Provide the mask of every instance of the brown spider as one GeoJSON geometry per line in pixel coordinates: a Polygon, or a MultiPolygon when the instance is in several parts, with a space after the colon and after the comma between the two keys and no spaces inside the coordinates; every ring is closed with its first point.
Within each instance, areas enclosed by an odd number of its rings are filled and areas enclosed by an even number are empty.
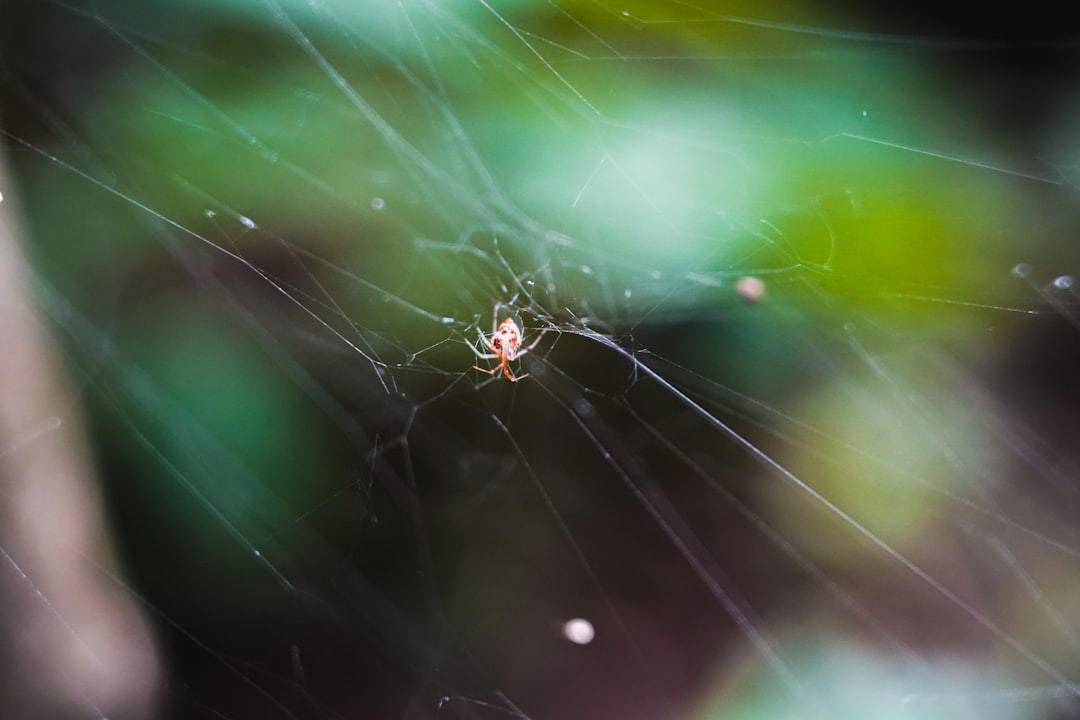
{"type": "Polygon", "coordinates": [[[493,329],[490,338],[479,332],[479,341],[493,352],[484,354],[472,344],[468,344],[478,358],[499,360],[499,364],[493,368],[483,368],[474,365],[473,368],[493,376],[501,370],[510,382],[516,382],[528,376],[528,373],[514,377],[509,370],[508,363],[520,358],[533,349],[544,335],[546,330],[540,332],[539,336],[528,346],[522,349],[523,335],[514,320],[508,317],[498,325],[498,306],[496,306],[493,315],[493,329]]]}

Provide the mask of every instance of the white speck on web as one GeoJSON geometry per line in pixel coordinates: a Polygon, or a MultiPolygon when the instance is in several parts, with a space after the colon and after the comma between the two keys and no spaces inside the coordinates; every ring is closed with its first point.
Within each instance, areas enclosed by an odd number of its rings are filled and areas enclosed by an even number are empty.
{"type": "Polygon", "coordinates": [[[595,636],[595,630],[593,625],[588,620],[581,618],[575,618],[566,622],[563,626],[563,634],[566,639],[575,644],[584,645],[591,643],[595,636]]]}

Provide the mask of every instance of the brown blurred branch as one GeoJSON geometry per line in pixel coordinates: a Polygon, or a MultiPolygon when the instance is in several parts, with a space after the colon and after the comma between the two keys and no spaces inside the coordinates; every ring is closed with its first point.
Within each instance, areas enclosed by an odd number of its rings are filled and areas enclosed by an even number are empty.
{"type": "Polygon", "coordinates": [[[132,597],[120,583],[103,518],[99,491],[83,432],[78,402],[27,288],[26,270],[16,218],[13,188],[0,155],[0,337],[0,718],[151,718],[161,669],[149,628],[132,597]]]}

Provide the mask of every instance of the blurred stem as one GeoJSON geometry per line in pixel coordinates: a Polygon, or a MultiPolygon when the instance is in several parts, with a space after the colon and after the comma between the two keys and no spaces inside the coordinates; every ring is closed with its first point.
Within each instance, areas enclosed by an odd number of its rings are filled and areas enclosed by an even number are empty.
{"type": "Polygon", "coordinates": [[[160,665],[149,627],[120,578],[108,541],[99,492],[84,434],[76,395],[66,378],[47,331],[27,290],[26,275],[29,268],[23,256],[12,184],[0,149],[0,435],[0,608],[0,668],[0,718],[102,717],[152,718],[160,665]]]}

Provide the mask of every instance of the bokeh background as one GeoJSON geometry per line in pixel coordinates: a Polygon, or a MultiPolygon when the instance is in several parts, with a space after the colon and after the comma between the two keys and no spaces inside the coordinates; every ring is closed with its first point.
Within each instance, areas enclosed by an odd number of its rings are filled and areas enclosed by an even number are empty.
{"type": "Polygon", "coordinates": [[[7,4],[0,10],[0,120],[6,248],[15,266],[7,327],[29,327],[50,362],[15,363],[23,335],[3,343],[5,387],[58,386],[57,396],[5,413],[2,572],[6,609],[0,691],[13,717],[132,718],[1068,718],[1079,714],[1078,362],[1077,43],[1060,17],[1024,8],[957,19],[947,7],[656,2],[75,1],[7,4]],[[493,316],[514,318],[538,344],[507,379],[471,369],[493,316]],[[77,483],[26,460],[71,456],[77,483]],[[572,642],[563,623],[580,616],[596,630],[591,643],[572,642]]]}

